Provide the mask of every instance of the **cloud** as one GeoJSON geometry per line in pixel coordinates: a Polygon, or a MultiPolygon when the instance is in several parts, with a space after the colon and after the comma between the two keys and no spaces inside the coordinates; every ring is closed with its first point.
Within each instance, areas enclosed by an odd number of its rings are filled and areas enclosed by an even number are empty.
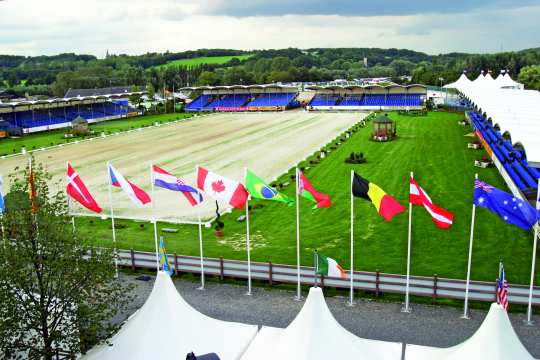
{"type": "Polygon", "coordinates": [[[464,13],[480,9],[484,10],[511,9],[537,4],[538,0],[459,0],[449,1],[415,0],[410,1],[400,0],[379,0],[373,1],[355,0],[250,0],[200,0],[199,12],[203,14],[222,15],[238,17],[265,16],[300,15],[331,15],[354,16],[384,16],[391,15],[398,16],[422,14],[433,14],[464,13]]]}
{"type": "MultiPolygon", "coordinates": [[[[207,48],[261,49],[295,47],[303,48],[322,47],[394,47],[434,53],[457,51],[476,52],[498,51],[502,48],[510,50],[539,46],[540,42],[536,33],[540,16],[540,6],[498,8],[505,1],[495,0],[489,10],[472,10],[461,13],[448,13],[384,15],[350,13],[346,15],[332,14],[307,15],[301,14],[250,16],[211,15],[220,6],[224,6],[222,0],[154,0],[150,2],[146,0],[55,0],[44,7],[41,0],[0,1],[0,54],[42,55],[65,52],[88,53],[103,57],[108,49],[111,53],[139,54],[149,52],[179,51],[207,48]]],[[[324,6],[319,0],[313,0],[313,6],[324,6]]],[[[353,7],[365,1],[346,2],[353,7]]],[[[337,0],[334,4],[347,4],[342,0],[337,0]]],[[[245,6],[256,6],[246,0],[245,6]]],[[[409,1],[410,6],[415,7],[414,1],[409,1]]],[[[472,1],[478,6],[482,1],[472,1]]],[[[226,0],[235,4],[237,0],[226,0]]],[[[285,1],[276,0],[278,4],[285,1]]],[[[390,2],[385,0],[381,4],[390,2]]]]}

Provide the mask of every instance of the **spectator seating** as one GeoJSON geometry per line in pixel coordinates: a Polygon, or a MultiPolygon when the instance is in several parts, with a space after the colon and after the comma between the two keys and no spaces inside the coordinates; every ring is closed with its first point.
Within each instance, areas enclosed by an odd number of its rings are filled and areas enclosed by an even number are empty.
{"type": "Polygon", "coordinates": [[[391,107],[422,106],[422,94],[371,94],[349,95],[342,97],[335,95],[329,95],[317,94],[312,100],[309,105],[312,106],[355,106],[378,107],[386,106],[391,107]]]}
{"type": "Polygon", "coordinates": [[[254,97],[247,105],[248,107],[277,106],[283,106],[281,107],[289,106],[296,96],[296,93],[268,93],[266,94],[260,94],[254,97]]]}
{"type": "Polygon", "coordinates": [[[318,95],[315,95],[311,101],[310,100],[309,106],[335,106],[339,100],[339,96],[335,95],[316,94],[318,95]]]}
{"type": "Polygon", "coordinates": [[[492,126],[480,113],[474,112],[467,113],[473,124],[474,128],[478,130],[487,143],[514,183],[522,192],[532,188],[536,190],[538,183],[540,176],[540,171],[533,167],[529,166],[523,153],[513,148],[511,142],[503,137],[501,133],[492,126]]]}

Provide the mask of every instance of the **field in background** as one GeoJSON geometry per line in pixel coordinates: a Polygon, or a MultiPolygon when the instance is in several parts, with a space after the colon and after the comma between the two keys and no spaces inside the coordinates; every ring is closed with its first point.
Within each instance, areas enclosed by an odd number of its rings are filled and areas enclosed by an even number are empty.
{"type": "MultiPolygon", "coordinates": [[[[34,155],[37,161],[43,162],[55,180],[64,181],[66,161],[70,161],[108,213],[108,181],[106,164],[109,160],[124,176],[148,192],[151,190],[149,170],[151,163],[161,166],[190,183],[194,183],[196,165],[200,165],[234,179],[242,180],[246,166],[267,179],[275,178],[363,118],[364,114],[329,114],[298,112],[217,114],[192,118],[179,122],[107,137],[37,152],[34,155]]],[[[157,218],[179,221],[193,221],[197,219],[197,209],[192,208],[181,195],[162,190],[155,193],[155,205],[157,218]]],[[[137,209],[125,194],[115,190],[113,196],[115,215],[140,219],[149,219],[153,216],[149,208],[137,209]]],[[[18,156],[0,160],[4,173],[10,173],[16,166],[25,165],[26,157],[18,156]]],[[[201,206],[202,218],[212,218],[215,214],[215,203],[208,201],[201,206]]],[[[75,212],[86,212],[81,208],[76,208],[75,212]]]]}
{"type": "MultiPolygon", "coordinates": [[[[31,134],[18,138],[10,138],[0,139],[0,156],[20,153],[23,146],[28,150],[38,149],[43,147],[47,147],[82,140],[81,138],[66,139],[64,135],[68,129],[60,129],[47,132],[43,132],[31,134]]],[[[156,122],[163,123],[191,117],[193,114],[180,113],[175,114],[166,114],[142,116],[108,121],[94,124],[90,124],[90,128],[94,133],[98,135],[102,132],[109,133],[121,132],[143,126],[148,126],[152,125],[156,122]]]]}
{"type": "MultiPolygon", "coordinates": [[[[314,249],[335,259],[347,269],[349,262],[349,189],[351,168],[377,184],[403,204],[408,204],[408,173],[413,170],[417,180],[437,203],[455,213],[455,223],[449,231],[438,230],[424,209],[416,206],[413,211],[412,274],[430,276],[436,273],[441,277],[465,278],[472,202],[474,174],[478,172],[481,179],[504,190],[505,185],[495,168],[481,169],[473,167],[473,160],[483,156],[483,152],[466,149],[470,138],[465,136],[470,130],[457,124],[463,115],[444,113],[431,113],[426,117],[409,117],[390,114],[397,122],[399,139],[389,143],[377,143],[370,141],[371,123],[348,140],[319,164],[305,171],[306,175],[319,190],[332,196],[333,206],[329,209],[312,210],[312,204],[305,201],[301,203],[301,263],[311,267],[314,249]],[[352,151],[365,153],[368,163],[360,165],[351,165],[343,162],[352,151]]],[[[532,234],[507,224],[486,209],[478,208],[472,270],[472,279],[492,281],[498,276],[498,262],[503,260],[510,283],[528,284],[531,258],[532,234]]],[[[407,213],[398,215],[389,223],[379,217],[372,204],[361,199],[355,199],[355,270],[406,273],[407,213]]],[[[253,201],[254,208],[251,213],[252,257],[253,261],[271,261],[275,263],[295,264],[295,207],[267,201],[253,201]]],[[[236,221],[244,213],[236,210],[222,218],[225,223],[224,236],[217,239],[212,228],[204,229],[204,256],[245,260],[245,223],[236,221]]],[[[169,252],[191,255],[199,255],[197,227],[192,225],[175,225],[159,223],[159,228],[169,252]],[[162,228],[176,228],[179,232],[174,234],[161,232],[162,228]]],[[[154,251],[153,226],[146,222],[120,221],[117,236],[120,248],[154,251]]],[[[100,245],[111,246],[110,222],[97,219],[78,218],[77,222],[81,232],[95,238],[100,245]]],[[[287,185],[284,192],[294,197],[294,186],[287,173],[278,180],[287,185]]],[[[325,121],[333,121],[337,114],[325,114],[325,121]]],[[[180,202],[185,200],[173,193],[168,196],[180,202]]],[[[296,141],[303,142],[309,137],[306,133],[296,141]]],[[[274,156],[272,151],[265,156],[274,156]]]]}
{"type": "Polygon", "coordinates": [[[192,58],[190,59],[182,59],[171,61],[163,65],[157,67],[180,66],[184,66],[191,67],[200,65],[205,64],[224,64],[235,58],[241,61],[249,58],[254,55],[247,54],[249,55],[225,56],[203,57],[192,58]]]}

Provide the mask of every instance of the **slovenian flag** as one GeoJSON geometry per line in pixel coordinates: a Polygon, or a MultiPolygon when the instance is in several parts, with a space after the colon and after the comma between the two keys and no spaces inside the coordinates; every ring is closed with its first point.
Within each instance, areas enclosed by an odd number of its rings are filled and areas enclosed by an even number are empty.
{"type": "Polygon", "coordinates": [[[4,213],[5,210],[5,206],[3,196],[3,178],[4,177],[0,176],[0,215],[4,213]]]}
{"type": "Polygon", "coordinates": [[[248,193],[244,186],[240,182],[226,178],[215,173],[211,172],[204,168],[198,166],[197,175],[197,187],[208,195],[216,200],[222,201],[229,204],[235,208],[243,209],[245,204],[248,199],[248,193]]]}
{"type": "Polygon", "coordinates": [[[148,194],[138,187],[124,178],[111,164],[108,164],[109,175],[110,175],[112,185],[120,188],[129,196],[132,201],[136,206],[141,207],[151,202],[151,198],[148,194]]]}
{"type": "Polygon", "coordinates": [[[194,206],[200,204],[203,200],[202,194],[195,188],[185,184],[183,181],[165,170],[159,167],[154,165],[152,169],[154,182],[155,186],[173,191],[177,191],[182,192],[191,205],[194,206]]]}

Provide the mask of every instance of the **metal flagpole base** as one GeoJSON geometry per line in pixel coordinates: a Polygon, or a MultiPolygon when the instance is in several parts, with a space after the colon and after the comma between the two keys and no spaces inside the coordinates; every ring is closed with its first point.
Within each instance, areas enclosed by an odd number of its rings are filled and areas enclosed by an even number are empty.
{"type": "Polygon", "coordinates": [[[203,286],[201,286],[197,288],[197,290],[202,291],[206,290],[205,289],[205,287],[203,286]]]}
{"type": "Polygon", "coordinates": [[[245,296],[252,296],[252,293],[249,291],[248,290],[245,294],[245,296]]]}
{"type": "Polygon", "coordinates": [[[348,301],[347,304],[347,306],[352,307],[356,306],[355,305],[355,302],[353,301],[348,301]]]}
{"type": "Polygon", "coordinates": [[[411,313],[411,308],[409,307],[403,306],[401,309],[401,313],[411,313]]]}
{"type": "Polygon", "coordinates": [[[470,320],[470,316],[468,315],[462,314],[464,315],[460,316],[461,319],[470,320]]]}
{"type": "Polygon", "coordinates": [[[296,301],[302,301],[303,299],[303,297],[301,296],[295,296],[294,299],[296,301]]]}
{"type": "Polygon", "coordinates": [[[535,325],[534,321],[530,320],[523,320],[523,323],[527,326],[533,326],[535,325]]]}

